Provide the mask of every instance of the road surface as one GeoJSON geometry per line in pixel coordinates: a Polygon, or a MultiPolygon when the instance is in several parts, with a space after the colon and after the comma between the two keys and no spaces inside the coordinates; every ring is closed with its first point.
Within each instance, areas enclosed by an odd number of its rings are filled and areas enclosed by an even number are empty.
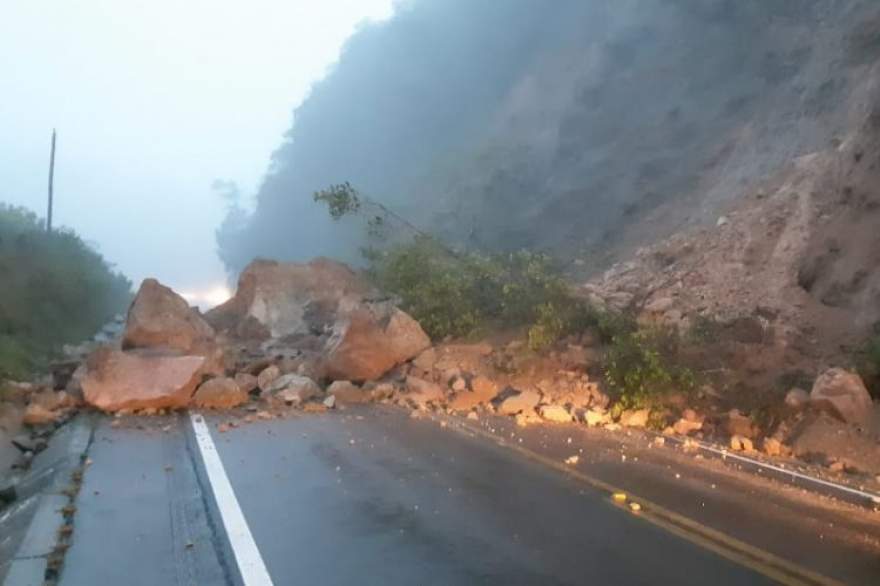
{"type": "Polygon", "coordinates": [[[61,585],[344,584],[708,584],[833,583],[832,578],[849,583],[877,584],[880,577],[877,518],[867,511],[832,511],[825,505],[773,494],[764,499],[750,498],[728,473],[708,468],[692,484],[652,481],[663,456],[644,453],[641,464],[629,461],[629,476],[619,473],[609,458],[589,456],[607,448],[558,428],[540,437],[511,442],[515,449],[392,409],[369,409],[259,421],[219,434],[217,424],[229,418],[207,416],[208,438],[200,438],[189,415],[144,419],[114,428],[106,417],[97,423],[75,517],[73,538],[60,578],[61,585]],[[630,491],[652,497],[638,513],[614,501],[605,484],[589,482],[594,475],[632,484],[630,491]],[[573,476],[546,464],[577,452],[582,456],[573,476]],[[826,540],[811,523],[835,513],[826,540]],[[713,512],[702,517],[693,507],[701,504],[713,512]],[[718,537],[704,522],[735,538],[718,537]],[[534,447],[535,458],[523,456],[523,446],[534,447]],[[683,526],[673,509],[689,515],[683,526]],[[780,499],[785,500],[786,516],[780,517],[780,499]]]}

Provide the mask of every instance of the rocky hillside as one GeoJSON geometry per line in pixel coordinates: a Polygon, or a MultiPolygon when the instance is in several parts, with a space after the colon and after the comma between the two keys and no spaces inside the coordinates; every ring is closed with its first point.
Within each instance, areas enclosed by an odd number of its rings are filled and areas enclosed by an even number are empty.
{"type": "MultiPolygon", "coordinates": [[[[852,130],[830,142],[827,148],[797,158],[721,210],[712,226],[682,231],[658,243],[638,249],[633,258],[615,265],[585,286],[598,302],[635,310],[643,321],[677,326],[683,330],[709,329],[733,342],[706,360],[740,375],[737,382],[751,390],[777,388],[812,376],[824,366],[850,363],[861,341],[877,333],[880,321],[880,236],[875,228],[880,224],[880,112],[878,108],[880,68],[867,68],[847,111],[852,130]]],[[[646,225],[679,207],[678,202],[657,209],[646,225]]]]}
{"type": "Polygon", "coordinates": [[[667,0],[606,2],[566,0],[551,4],[525,0],[489,5],[463,1],[419,0],[403,4],[390,22],[365,27],[350,41],[340,60],[299,109],[259,193],[257,209],[250,217],[236,207],[218,234],[222,257],[235,275],[255,256],[304,260],[318,253],[355,260],[362,235],[349,224],[333,224],[312,201],[312,192],[343,180],[457,244],[483,249],[546,248],[567,259],[581,258],[582,272],[591,272],[683,227],[714,221],[719,207],[742,196],[797,157],[826,148],[857,125],[856,105],[864,102],[872,65],[880,53],[880,9],[871,1],[799,0],[667,0]]]}

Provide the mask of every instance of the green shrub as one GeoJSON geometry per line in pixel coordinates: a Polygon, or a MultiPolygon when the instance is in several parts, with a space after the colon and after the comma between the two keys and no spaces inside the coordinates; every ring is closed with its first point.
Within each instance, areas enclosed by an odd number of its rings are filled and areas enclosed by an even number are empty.
{"type": "Polygon", "coordinates": [[[4,275],[0,294],[0,376],[22,377],[28,372],[42,365],[61,344],[81,341],[91,336],[114,314],[124,310],[131,297],[131,283],[111,268],[102,257],[71,231],[61,230],[47,234],[37,216],[25,210],[0,204],[0,274],[4,275]]]}
{"type": "Polygon", "coordinates": [[[863,346],[857,358],[857,370],[874,398],[880,398],[880,333],[870,338],[863,346]]]}
{"type": "Polygon", "coordinates": [[[453,253],[429,236],[418,236],[409,242],[392,246],[386,251],[368,250],[368,274],[378,287],[400,297],[402,307],[418,320],[433,339],[473,335],[491,326],[528,326],[529,346],[536,350],[544,349],[560,338],[587,326],[593,318],[585,302],[574,297],[550,258],[545,255],[526,252],[492,255],[473,253],[453,253]]]}
{"type": "Polygon", "coordinates": [[[474,335],[490,326],[524,326],[528,328],[529,347],[535,350],[545,349],[564,336],[609,318],[591,310],[587,303],[573,295],[570,287],[551,257],[527,251],[504,254],[489,254],[455,251],[383,205],[361,194],[346,182],[315,193],[314,200],[327,206],[331,219],[338,220],[347,215],[360,216],[365,222],[367,240],[372,245],[361,250],[368,263],[368,273],[379,288],[400,297],[402,307],[415,318],[433,339],[474,335]]]}
{"type": "Polygon", "coordinates": [[[679,339],[676,332],[666,329],[653,329],[627,332],[614,337],[606,356],[605,375],[610,394],[616,399],[621,408],[639,408],[654,405],[666,395],[672,392],[691,392],[696,386],[696,379],[692,371],[677,364],[679,339]]]}
{"type": "Polygon", "coordinates": [[[692,322],[688,331],[688,337],[691,342],[699,344],[717,342],[723,333],[724,325],[715,318],[704,315],[698,315],[692,322]]]}

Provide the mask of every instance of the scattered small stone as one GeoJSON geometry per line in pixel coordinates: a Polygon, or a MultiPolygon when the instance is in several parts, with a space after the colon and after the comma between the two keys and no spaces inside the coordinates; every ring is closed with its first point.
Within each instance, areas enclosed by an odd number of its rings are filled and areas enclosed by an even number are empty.
{"type": "Polygon", "coordinates": [[[749,439],[754,438],[756,434],[756,430],[753,422],[751,418],[740,413],[738,409],[732,409],[727,415],[725,426],[727,433],[732,436],[740,436],[749,439]]]}
{"type": "Polygon", "coordinates": [[[530,412],[525,412],[517,414],[515,417],[516,424],[521,427],[524,427],[536,423],[540,423],[541,419],[534,411],[530,412]]]}
{"type": "Polygon", "coordinates": [[[336,399],[335,395],[330,395],[324,399],[323,404],[326,408],[330,409],[334,409],[336,405],[336,399]]]}
{"type": "Polygon", "coordinates": [[[539,413],[542,418],[548,421],[559,423],[566,423],[571,422],[572,418],[571,414],[563,407],[559,405],[544,405],[539,408],[539,413]]]}
{"type": "Polygon", "coordinates": [[[734,451],[742,451],[749,452],[754,451],[754,447],[753,443],[751,439],[740,435],[733,435],[730,439],[730,448],[734,451]]]}
{"type": "Polygon", "coordinates": [[[370,397],[359,387],[349,381],[339,380],[341,381],[334,381],[327,389],[327,394],[334,396],[339,403],[346,404],[363,403],[368,401],[370,397]]]}
{"type": "Polygon", "coordinates": [[[766,454],[771,457],[776,456],[782,455],[783,449],[783,445],[781,441],[776,438],[772,437],[768,437],[763,440],[763,449],[766,454]]]}
{"type": "Polygon", "coordinates": [[[650,415],[650,409],[644,408],[646,409],[628,410],[622,412],[619,419],[619,424],[625,427],[643,428],[647,425],[650,415]]]}
{"type": "Polygon", "coordinates": [[[586,425],[592,427],[603,424],[610,423],[610,416],[607,412],[591,409],[584,412],[583,418],[586,425]]]}
{"type": "Polygon", "coordinates": [[[476,412],[472,411],[470,411],[467,415],[467,419],[477,421],[479,418],[476,412]]]}
{"type": "Polygon", "coordinates": [[[54,423],[58,417],[58,413],[50,410],[40,404],[34,403],[28,405],[23,416],[23,423],[32,426],[44,425],[54,423]]]}

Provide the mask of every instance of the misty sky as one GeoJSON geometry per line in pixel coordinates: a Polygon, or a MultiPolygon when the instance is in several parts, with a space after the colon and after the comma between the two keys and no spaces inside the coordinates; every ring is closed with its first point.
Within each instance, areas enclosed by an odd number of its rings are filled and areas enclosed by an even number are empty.
{"type": "Polygon", "coordinates": [[[388,18],[393,0],[185,0],[4,0],[0,5],[0,201],[26,206],[44,216],[49,137],[53,126],[58,127],[55,224],[72,227],[137,283],[146,276],[154,276],[180,290],[209,289],[226,279],[215,251],[214,231],[224,214],[224,204],[210,188],[214,179],[235,180],[247,198],[256,191],[271,154],[290,125],[293,109],[336,58],[343,42],[364,20],[388,18]]]}

